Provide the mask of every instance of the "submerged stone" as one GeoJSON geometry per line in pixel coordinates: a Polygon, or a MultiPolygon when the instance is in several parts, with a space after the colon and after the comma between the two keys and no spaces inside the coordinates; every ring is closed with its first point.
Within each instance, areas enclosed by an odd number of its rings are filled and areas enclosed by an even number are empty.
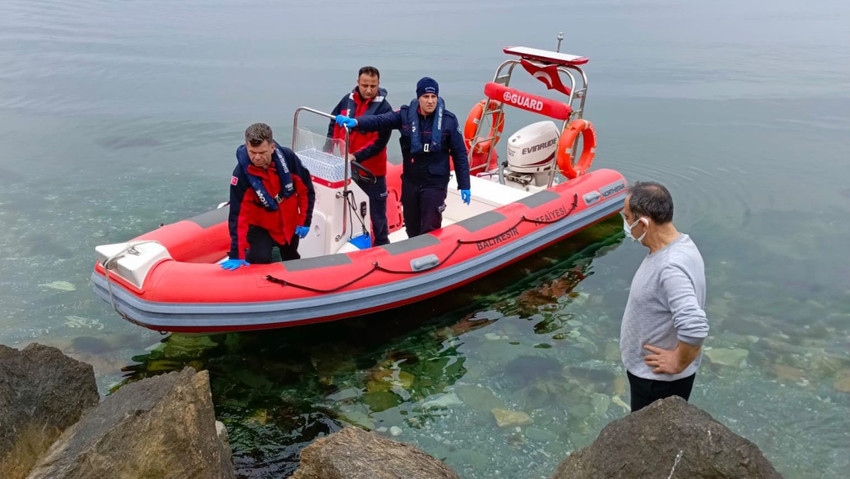
{"type": "Polygon", "coordinates": [[[784,379],[798,380],[804,378],[806,374],[805,371],[801,370],[801,369],[783,365],[775,364],[773,367],[773,371],[779,378],[784,379]]]}
{"type": "Polygon", "coordinates": [[[833,388],[837,391],[846,393],[850,393],[850,369],[842,373],[833,383],[833,388]]]}
{"type": "Polygon", "coordinates": [[[749,355],[749,351],[747,350],[734,348],[713,348],[705,350],[704,354],[708,357],[712,364],[716,364],[729,367],[743,367],[745,361],[749,355]]]}
{"type": "Polygon", "coordinates": [[[374,430],[376,426],[375,420],[373,419],[364,406],[360,405],[353,406],[344,408],[339,412],[338,417],[341,420],[349,424],[359,426],[368,430],[374,430]]]}
{"type": "Polygon", "coordinates": [[[423,403],[421,407],[424,409],[441,408],[447,408],[449,407],[463,404],[463,401],[454,393],[449,393],[440,395],[423,403]]]}
{"type": "Polygon", "coordinates": [[[76,289],[75,285],[69,282],[65,281],[53,281],[48,283],[39,284],[39,286],[60,291],[68,292],[71,291],[75,291],[76,289]]]}
{"type": "Polygon", "coordinates": [[[90,329],[103,330],[104,326],[99,320],[95,319],[81,317],[79,316],[70,315],[66,316],[66,320],[64,324],[68,327],[73,328],[85,328],[90,329]]]}
{"type": "Polygon", "coordinates": [[[367,390],[370,392],[389,391],[394,388],[409,389],[413,383],[415,378],[412,374],[399,370],[389,370],[383,369],[374,373],[372,377],[367,383],[367,390]]]}
{"type": "Polygon", "coordinates": [[[608,396],[603,394],[597,393],[593,393],[591,396],[591,404],[593,408],[595,416],[604,416],[610,406],[611,400],[608,396]]]}
{"type": "Polygon", "coordinates": [[[525,429],[525,434],[529,439],[541,442],[549,442],[557,440],[558,435],[552,432],[543,429],[532,427],[531,426],[525,429]]]}
{"type": "Polygon", "coordinates": [[[492,411],[498,426],[502,428],[527,425],[533,423],[533,419],[526,413],[521,411],[514,411],[495,408],[492,411]]]}
{"type": "Polygon", "coordinates": [[[480,386],[468,385],[461,385],[456,387],[454,391],[464,404],[476,411],[489,413],[495,408],[504,408],[504,403],[489,390],[480,386]]]}
{"type": "Polygon", "coordinates": [[[627,413],[631,410],[630,406],[618,395],[616,395],[612,397],[612,403],[617,405],[624,409],[627,413]]]}

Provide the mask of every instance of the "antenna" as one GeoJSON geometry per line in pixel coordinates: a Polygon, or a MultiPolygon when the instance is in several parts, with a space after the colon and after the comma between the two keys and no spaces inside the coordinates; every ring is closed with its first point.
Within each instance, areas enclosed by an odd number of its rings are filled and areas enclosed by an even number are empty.
{"type": "Polygon", "coordinates": [[[564,37],[564,33],[563,32],[559,32],[557,38],[558,42],[556,52],[560,52],[560,49],[561,43],[564,37]]]}

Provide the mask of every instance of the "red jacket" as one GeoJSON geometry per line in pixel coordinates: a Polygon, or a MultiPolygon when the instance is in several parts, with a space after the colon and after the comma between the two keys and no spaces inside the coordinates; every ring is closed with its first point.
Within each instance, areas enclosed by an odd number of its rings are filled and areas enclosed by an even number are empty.
{"type": "MultiPolygon", "coordinates": [[[[237,164],[231,180],[231,219],[235,219],[235,231],[231,228],[232,244],[229,256],[232,259],[244,259],[245,251],[248,247],[247,238],[248,227],[252,225],[260,227],[268,231],[273,239],[280,244],[288,244],[294,235],[296,227],[306,223],[308,208],[308,188],[298,174],[292,174],[292,180],[296,193],[278,203],[278,211],[267,211],[260,202],[241,167],[237,164]]],[[[252,165],[248,166],[248,172],[262,179],[263,184],[271,196],[279,195],[281,188],[280,179],[273,162],[267,170],[252,165]]]]}
{"type": "MultiPolygon", "coordinates": [[[[385,176],[387,159],[386,146],[391,134],[391,130],[372,132],[363,132],[355,129],[349,132],[349,150],[361,164],[377,176],[385,176]]],[[[363,100],[356,87],[352,92],[344,97],[334,109],[332,113],[336,115],[341,114],[349,117],[356,118],[366,115],[373,115],[391,112],[392,108],[386,99],[387,90],[379,89],[378,95],[370,100],[363,100]]],[[[331,121],[329,125],[328,136],[340,141],[341,145],[345,137],[344,129],[331,121]]]]}

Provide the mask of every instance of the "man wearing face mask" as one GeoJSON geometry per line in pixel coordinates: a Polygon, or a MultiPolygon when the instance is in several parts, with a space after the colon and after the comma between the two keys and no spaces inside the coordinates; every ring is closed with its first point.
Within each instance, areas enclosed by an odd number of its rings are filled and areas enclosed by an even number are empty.
{"type": "Polygon", "coordinates": [[[620,350],[630,385],[632,413],[657,400],[676,395],[688,400],[701,359],[701,347],[709,328],[704,308],[706,292],[704,264],[698,249],[688,235],[678,232],[672,222],[673,204],[669,191],[662,184],[651,182],[638,182],[629,189],[622,213],[626,236],[649,249],[649,253],[643,260],[633,278],[621,325],[620,350]]]}

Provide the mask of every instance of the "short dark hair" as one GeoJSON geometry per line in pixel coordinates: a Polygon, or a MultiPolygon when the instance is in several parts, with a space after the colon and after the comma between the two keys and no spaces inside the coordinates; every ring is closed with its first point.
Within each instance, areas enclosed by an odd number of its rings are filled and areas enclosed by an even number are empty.
{"type": "Polygon", "coordinates": [[[365,75],[372,76],[377,76],[380,80],[380,75],[379,71],[376,67],[370,66],[365,66],[359,69],[358,78],[362,75],[367,74],[365,75]]]}
{"type": "Polygon", "coordinates": [[[248,127],[245,132],[245,141],[252,146],[259,146],[266,140],[269,144],[273,143],[273,133],[271,127],[264,123],[255,123],[248,127]]]}
{"type": "Polygon", "coordinates": [[[638,217],[642,216],[648,217],[658,224],[665,224],[671,222],[673,218],[674,207],[671,195],[667,188],[659,183],[653,182],[637,182],[629,188],[629,207],[633,216],[638,217]]]}

